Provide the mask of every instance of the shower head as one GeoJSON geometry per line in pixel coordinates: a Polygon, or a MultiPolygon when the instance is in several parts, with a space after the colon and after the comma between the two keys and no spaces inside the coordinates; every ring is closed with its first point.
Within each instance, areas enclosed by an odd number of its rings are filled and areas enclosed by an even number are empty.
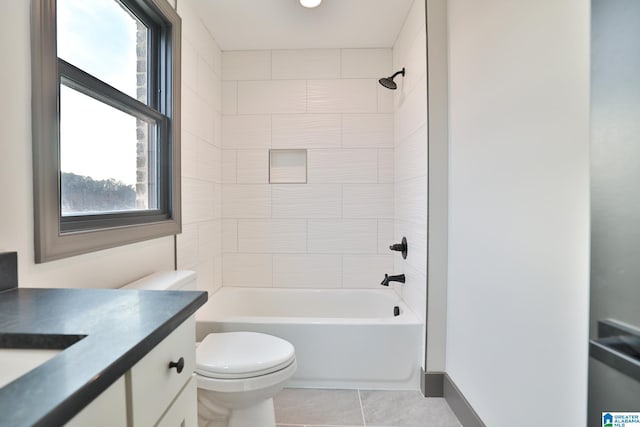
{"type": "Polygon", "coordinates": [[[399,74],[400,74],[404,77],[405,73],[405,69],[403,66],[402,70],[399,71],[393,74],[392,76],[384,78],[379,79],[379,83],[383,86],[388,89],[394,90],[397,89],[397,85],[394,81],[394,78],[399,74]]]}

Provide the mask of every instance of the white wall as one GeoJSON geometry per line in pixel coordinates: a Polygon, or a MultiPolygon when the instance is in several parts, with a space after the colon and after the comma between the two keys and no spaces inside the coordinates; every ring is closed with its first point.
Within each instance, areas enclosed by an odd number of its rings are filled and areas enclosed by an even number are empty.
{"type": "MultiPolygon", "coordinates": [[[[398,87],[394,94],[395,128],[394,145],[395,169],[395,194],[394,241],[400,242],[404,235],[407,239],[409,249],[407,259],[403,260],[399,253],[394,256],[395,272],[406,274],[406,284],[398,289],[404,300],[425,323],[427,307],[426,291],[427,275],[427,154],[428,148],[427,105],[425,1],[415,0],[393,47],[393,66],[394,72],[405,68],[405,76],[396,76],[398,87]]],[[[444,341],[440,343],[434,343],[432,353],[436,355],[444,351],[444,341]]],[[[441,356],[442,363],[435,363],[435,370],[444,370],[444,360],[441,356]]],[[[423,351],[424,344],[420,343],[420,347],[423,351]]]]}
{"type": "Polygon", "coordinates": [[[589,200],[589,2],[584,0],[527,0],[515,2],[508,0],[449,0],[450,113],[450,183],[449,268],[446,370],[484,421],[490,427],[548,425],[586,425],[586,397],[588,326],[589,200]]]}
{"type": "Polygon", "coordinates": [[[427,272],[428,276],[427,307],[427,356],[426,365],[427,371],[445,371],[446,337],[446,322],[448,254],[448,122],[448,60],[447,37],[447,0],[430,0],[426,3],[428,55],[428,131],[429,135],[428,162],[428,258],[427,272]]]}
{"type": "Polygon", "coordinates": [[[309,49],[295,50],[228,51],[223,53],[222,79],[223,109],[223,187],[222,206],[223,228],[223,286],[312,287],[317,288],[368,287],[377,288],[385,273],[393,274],[393,258],[387,247],[392,243],[394,206],[393,169],[393,109],[392,94],[377,83],[377,79],[391,73],[392,58],[391,49],[309,49]],[[307,184],[268,184],[268,152],[272,149],[307,148],[308,176],[307,184]]]}
{"type": "Polygon", "coordinates": [[[17,251],[19,258],[19,285],[25,287],[115,287],[160,269],[172,269],[174,265],[173,237],[168,237],[37,265],[34,262],[33,235],[33,214],[31,128],[30,14],[30,1],[1,1],[0,6],[0,50],[3,60],[0,69],[0,167],[0,198],[2,205],[0,212],[0,251],[17,251]]]}
{"type": "Polygon", "coordinates": [[[177,265],[179,269],[191,269],[197,272],[199,289],[213,292],[222,285],[221,227],[221,188],[222,184],[221,163],[222,132],[221,121],[221,51],[193,8],[192,0],[179,0],[178,12],[182,19],[182,189],[183,231],[177,240],[177,265]]]}

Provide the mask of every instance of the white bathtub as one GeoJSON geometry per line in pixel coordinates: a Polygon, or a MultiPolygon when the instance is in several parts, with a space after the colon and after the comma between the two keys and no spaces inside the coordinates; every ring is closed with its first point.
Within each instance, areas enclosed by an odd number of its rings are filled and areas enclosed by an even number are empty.
{"type": "Polygon", "coordinates": [[[415,390],[419,389],[420,356],[423,339],[423,326],[417,317],[401,300],[393,290],[344,289],[326,290],[263,288],[236,288],[226,287],[211,295],[208,303],[197,312],[197,341],[202,340],[207,333],[231,331],[257,331],[277,336],[289,341],[295,346],[298,365],[298,370],[288,386],[297,387],[415,390]],[[400,315],[394,316],[394,306],[399,307],[400,315]]]}

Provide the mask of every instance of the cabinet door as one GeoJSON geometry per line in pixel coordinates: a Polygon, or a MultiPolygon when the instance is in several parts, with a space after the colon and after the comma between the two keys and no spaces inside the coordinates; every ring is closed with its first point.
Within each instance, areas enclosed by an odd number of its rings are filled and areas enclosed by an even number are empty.
{"type": "Polygon", "coordinates": [[[195,374],[192,377],[161,419],[158,423],[156,427],[197,427],[197,388],[195,374]]]}
{"type": "Polygon", "coordinates": [[[127,422],[125,380],[122,376],[106,390],[96,398],[65,425],[67,427],[84,427],[88,426],[95,427],[103,427],[126,426],[127,422]]]}

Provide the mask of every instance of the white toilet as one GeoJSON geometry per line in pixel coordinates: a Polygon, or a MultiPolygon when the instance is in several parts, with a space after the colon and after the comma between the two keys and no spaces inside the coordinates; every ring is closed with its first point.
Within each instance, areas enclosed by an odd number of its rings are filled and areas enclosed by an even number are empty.
{"type": "MultiPolygon", "coordinates": [[[[293,345],[285,340],[266,334],[251,332],[233,332],[229,333],[210,333],[196,347],[196,374],[198,390],[198,427],[275,427],[275,419],[273,398],[293,375],[297,367],[293,345]]],[[[191,271],[170,271],[153,274],[123,287],[130,289],[161,290],[196,290],[196,274],[191,271]]]]}

